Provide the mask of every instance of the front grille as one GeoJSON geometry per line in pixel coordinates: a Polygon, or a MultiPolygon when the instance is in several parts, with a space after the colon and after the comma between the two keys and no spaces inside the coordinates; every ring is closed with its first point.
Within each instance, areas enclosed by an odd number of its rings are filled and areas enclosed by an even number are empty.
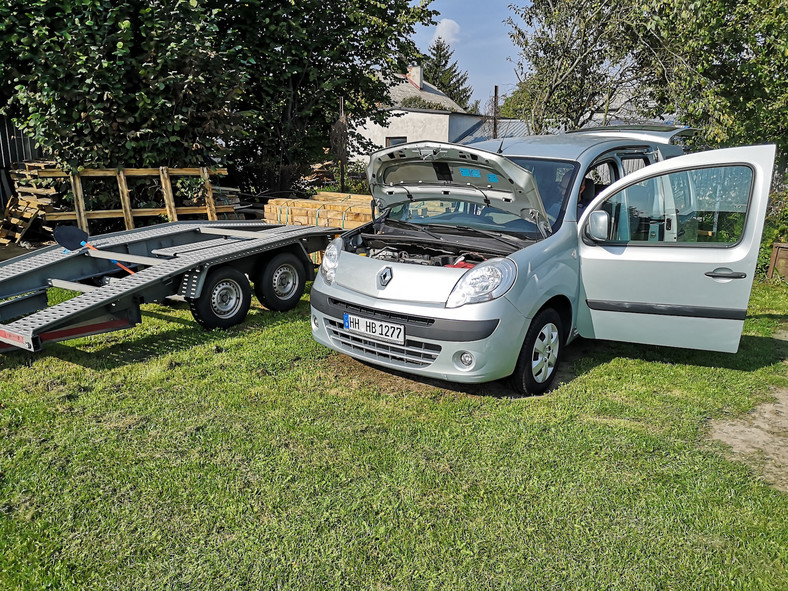
{"type": "Polygon", "coordinates": [[[325,321],[327,333],[334,345],[350,354],[354,353],[367,358],[371,358],[391,363],[407,368],[424,368],[432,364],[437,358],[441,351],[441,346],[413,339],[406,339],[405,345],[400,345],[371,339],[345,330],[343,322],[326,317],[325,321]]]}
{"type": "Polygon", "coordinates": [[[357,305],[333,298],[329,298],[329,304],[346,312],[363,316],[369,318],[385,321],[394,322],[407,325],[428,327],[433,325],[435,320],[430,318],[384,311],[357,305]]]}

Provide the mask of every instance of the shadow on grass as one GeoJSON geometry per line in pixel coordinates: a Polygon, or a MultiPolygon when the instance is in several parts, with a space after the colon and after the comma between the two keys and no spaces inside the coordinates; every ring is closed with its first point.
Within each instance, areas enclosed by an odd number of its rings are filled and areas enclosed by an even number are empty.
{"type": "MultiPolygon", "coordinates": [[[[224,330],[207,330],[202,328],[193,320],[147,309],[142,310],[143,319],[157,319],[177,326],[167,330],[144,336],[136,336],[133,328],[128,331],[117,331],[116,341],[103,346],[94,344],[91,350],[61,343],[46,343],[41,353],[30,353],[23,351],[10,351],[0,355],[0,368],[13,369],[31,365],[36,357],[53,357],[91,369],[97,370],[109,367],[118,367],[141,362],[160,356],[190,349],[196,346],[205,346],[245,332],[268,329],[297,320],[309,319],[305,315],[309,308],[302,303],[292,311],[281,313],[258,308],[251,309],[246,319],[240,325],[224,330]]],[[[182,303],[175,303],[174,308],[189,306],[182,303]]]]}
{"type": "MultiPolygon", "coordinates": [[[[595,340],[579,338],[566,346],[552,390],[585,374],[600,366],[619,358],[638,360],[675,365],[723,368],[742,371],[753,371],[788,360],[788,342],[779,339],[754,336],[742,336],[738,353],[733,354],[595,340]]],[[[344,355],[337,355],[334,366],[342,366],[345,372],[384,389],[406,388],[414,390],[439,389],[472,395],[500,398],[519,397],[509,385],[506,379],[476,384],[464,384],[418,376],[352,359],[344,355]]]]}

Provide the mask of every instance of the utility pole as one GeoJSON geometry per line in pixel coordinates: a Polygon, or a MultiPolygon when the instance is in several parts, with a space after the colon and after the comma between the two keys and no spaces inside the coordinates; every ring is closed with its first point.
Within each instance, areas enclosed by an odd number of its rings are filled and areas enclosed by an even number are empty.
{"type": "Polygon", "coordinates": [[[493,139],[498,139],[498,113],[499,93],[499,89],[498,85],[495,85],[494,90],[493,118],[493,139]]]}

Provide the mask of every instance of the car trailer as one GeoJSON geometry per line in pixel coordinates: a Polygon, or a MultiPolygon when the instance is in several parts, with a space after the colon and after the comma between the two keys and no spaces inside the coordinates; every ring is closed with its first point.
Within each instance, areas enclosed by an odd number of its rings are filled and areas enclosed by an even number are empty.
{"type": "Polygon", "coordinates": [[[75,251],[56,245],[0,263],[0,349],[17,348],[33,352],[40,350],[45,343],[129,328],[141,322],[140,304],[158,302],[172,296],[182,296],[189,303],[195,320],[205,328],[227,328],[243,321],[251,304],[250,279],[260,303],[271,310],[281,311],[293,308],[299,302],[306,281],[314,278],[315,266],[308,254],[324,249],[338,229],[272,224],[259,221],[196,221],[171,223],[97,236],[75,251]],[[80,294],[58,305],[48,306],[47,290],[53,287],[76,291],[80,294]]]}

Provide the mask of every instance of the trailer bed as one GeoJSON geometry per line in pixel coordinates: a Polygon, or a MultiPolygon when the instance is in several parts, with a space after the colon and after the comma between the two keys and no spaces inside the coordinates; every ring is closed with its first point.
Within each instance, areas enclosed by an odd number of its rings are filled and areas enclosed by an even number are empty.
{"type": "Polygon", "coordinates": [[[308,268],[308,253],[323,249],[337,229],[269,224],[257,221],[219,222],[196,221],[165,224],[90,238],[90,243],[97,251],[86,248],[70,251],[54,246],[0,263],[0,343],[29,351],[39,351],[44,343],[131,327],[141,321],[139,303],[160,301],[169,296],[179,295],[191,300],[199,299],[208,271],[230,265],[248,275],[259,274],[273,253],[290,252],[308,268]],[[53,306],[47,306],[47,289],[59,287],[81,292],[78,296],[53,306]],[[132,275],[119,271],[117,262],[130,266],[135,271],[132,275]]]}

